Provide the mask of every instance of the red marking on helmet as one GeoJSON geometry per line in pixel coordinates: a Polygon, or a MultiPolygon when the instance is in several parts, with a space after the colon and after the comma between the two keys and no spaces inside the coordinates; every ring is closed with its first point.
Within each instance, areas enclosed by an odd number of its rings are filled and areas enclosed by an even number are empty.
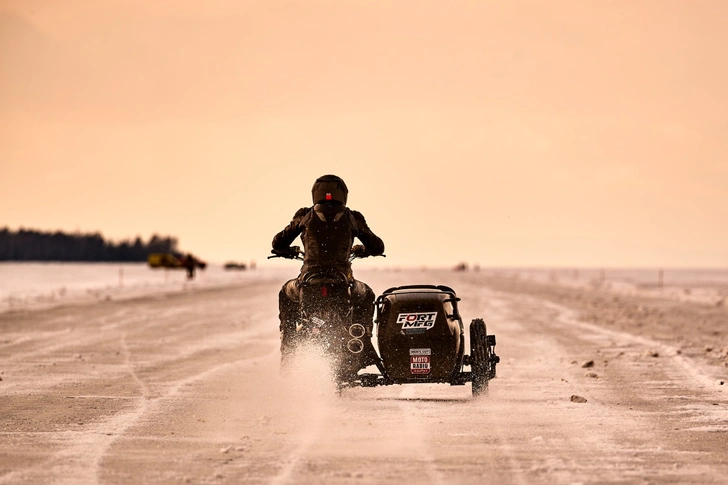
{"type": "Polygon", "coordinates": [[[322,286],[321,289],[321,293],[323,297],[327,297],[328,295],[328,288],[326,286],[322,286]]]}
{"type": "Polygon", "coordinates": [[[330,193],[326,193],[326,200],[332,200],[332,194],[330,193]]]}

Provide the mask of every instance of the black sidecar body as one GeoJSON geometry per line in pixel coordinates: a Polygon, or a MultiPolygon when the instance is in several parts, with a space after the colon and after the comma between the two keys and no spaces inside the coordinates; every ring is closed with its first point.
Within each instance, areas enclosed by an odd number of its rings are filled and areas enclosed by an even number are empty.
{"type": "Polygon", "coordinates": [[[358,385],[369,386],[416,383],[447,383],[451,385],[463,385],[467,382],[472,382],[473,395],[477,395],[487,391],[489,379],[494,379],[499,358],[495,353],[495,336],[487,334],[485,323],[481,318],[472,320],[468,329],[470,338],[470,353],[466,354],[463,321],[458,309],[459,299],[453,289],[446,286],[420,285],[391,287],[376,299],[377,343],[381,360],[379,368],[381,374],[360,374],[358,385]],[[470,371],[463,370],[465,366],[470,366],[470,371]]]}

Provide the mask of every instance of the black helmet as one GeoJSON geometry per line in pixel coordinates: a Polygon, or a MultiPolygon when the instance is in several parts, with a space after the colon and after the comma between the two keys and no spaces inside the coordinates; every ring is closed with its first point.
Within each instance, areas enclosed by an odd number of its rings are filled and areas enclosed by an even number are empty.
{"type": "Polygon", "coordinates": [[[348,189],[345,183],[340,177],[333,175],[325,175],[318,178],[315,182],[312,189],[313,204],[332,202],[340,203],[345,206],[347,201],[348,189]]]}

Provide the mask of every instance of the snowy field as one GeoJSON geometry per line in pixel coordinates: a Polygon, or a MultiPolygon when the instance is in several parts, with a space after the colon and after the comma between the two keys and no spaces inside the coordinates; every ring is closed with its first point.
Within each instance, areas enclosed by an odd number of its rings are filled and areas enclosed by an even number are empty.
{"type": "Polygon", "coordinates": [[[152,269],[145,263],[9,263],[0,263],[0,312],[15,309],[35,309],[69,303],[134,297],[151,294],[172,292],[242,283],[248,281],[265,281],[272,278],[279,280],[294,276],[296,269],[276,269],[237,271],[227,271],[220,265],[208,265],[204,271],[197,270],[194,279],[188,280],[185,270],[152,269]]]}
{"type": "MultiPolygon", "coordinates": [[[[6,263],[0,263],[0,312],[15,309],[33,309],[83,301],[118,299],[157,293],[164,293],[223,286],[256,281],[284,281],[297,275],[298,264],[280,265],[243,271],[227,271],[220,265],[210,265],[203,271],[197,271],[194,279],[189,280],[184,270],[151,269],[144,263],[6,263]]],[[[718,304],[728,296],[728,270],[684,269],[647,269],[483,268],[478,271],[484,276],[508,277],[551,283],[571,287],[598,287],[615,293],[665,298],[699,303],[718,304]]],[[[421,280],[411,283],[426,282],[428,270],[423,269],[413,271],[425,274],[421,280]]],[[[380,270],[387,272],[400,272],[399,267],[380,270]]]]}
{"type": "Polygon", "coordinates": [[[651,268],[643,269],[621,268],[593,269],[567,268],[540,268],[534,269],[518,268],[482,269],[486,275],[509,277],[576,288],[595,288],[624,295],[656,297],[695,303],[718,304],[725,301],[728,296],[728,269],[665,269],[651,268]]]}

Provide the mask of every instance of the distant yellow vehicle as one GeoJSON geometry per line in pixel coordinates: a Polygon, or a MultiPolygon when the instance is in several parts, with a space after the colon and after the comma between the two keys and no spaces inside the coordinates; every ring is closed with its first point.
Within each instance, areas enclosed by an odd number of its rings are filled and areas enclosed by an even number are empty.
{"type": "Polygon", "coordinates": [[[183,269],[190,267],[205,269],[207,265],[206,261],[199,260],[191,255],[183,256],[176,256],[170,253],[154,253],[149,254],[147,262],[149,267],[154,268],[183,269]]]}
{"type": "Polygon", "coordinates": [[[152,268],[171,268],[180,269],[184,268],[183,261],[172,254],[166,253],[153,253],[148,255],[148,265],[152,268]]]}

